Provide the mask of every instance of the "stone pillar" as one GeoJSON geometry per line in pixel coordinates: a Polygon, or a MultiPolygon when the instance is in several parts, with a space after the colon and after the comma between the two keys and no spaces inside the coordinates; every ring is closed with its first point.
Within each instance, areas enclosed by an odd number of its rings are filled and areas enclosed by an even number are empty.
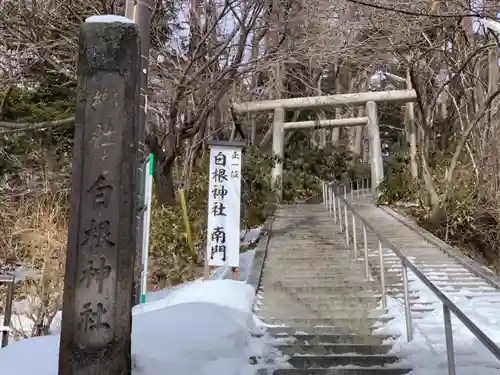
{"type": "Polygon", "coordinates": [[[143,133],[139,123],[140,38],[137,25],[118,18],[121,22],[87,22],[80,28],[77,95],[70,210],[59,363],[59,375],[131,375],[131,312],[133,300],[134,264],[136,252],[137,212],[140,208],[137,198],[139,189],[137,175],[142,152],[139,137],[143,133]]]}
{"type": "Polygon", "coordinates": [[[371,182],[372,192],[376,198],[377,196],[377,190],[379,185],[383,180],[384,177],[383,172],[383,162],[382,158],[380,134],[376,102],[371,101],[366,103],[366,112],[368,119],[368,123],[367,127],[369,142],[370,161],[371,165],[371,182]]]}

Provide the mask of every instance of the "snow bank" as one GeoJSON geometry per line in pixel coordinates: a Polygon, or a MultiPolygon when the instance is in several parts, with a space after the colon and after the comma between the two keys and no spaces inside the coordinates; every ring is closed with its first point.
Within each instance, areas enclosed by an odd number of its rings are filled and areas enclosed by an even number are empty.
{"type": "Polygon", "coordinates": [[[262,227],[256,227],[258,228],[253,228],[243,231],[242,230],[240,234],[241,238],[241,246],[243,247],[247,247],[252,245],[256,243],[260,237],[262,231],[262,227]]]}
{"type": "MultiPolygon", "coordinates": [[[[247,229],[240,232],[240,246],[243,248],[248,248],[254,246],[258,241],[262,232],[262,227],[247,229]]],[[[251,270],[255,252],[254,250],[248,250],[245,252],[240,254],[240,281],[247,281],[249,275],[251,270]]],[[[219,267],[213,271],[211,275],[212,279],[232,279],[232,272],[230,267],[219,267]]]]}
{"type": "Polygon", "coordinates": [[[248,359],[252,354],[250,350],[251,332],[255,330],[252,311],[254,296],[252,288],[241,282],[229,280],[215,280],[203,282],[196,282],[182,288],[161,300],[136,306],[135,312],[132,350],[138,375],[154,375],[162,373],[168,368],[170,374],[184,375],[189,374],[237,374],[248,363],[248,359]]]}
{"type": "MultiPolygon", "coordinates": [[[[32,307],[37,305],[29,300],[22,300],[20,301],[15,301],[13,305],[13,314],[11,322],[11,326],[15,332],[24,333],[29,336],[34,326],[34,322],[30,317],[32,307]]],[[[188,282],[173,287],[147,293],[147,301],[151,302],[163,300],[180,289],[202,281],[202,279],[188,282]]],[[[254,254],[254,250],[250,250],[240,255],[240,281],[246,281],[251,270],[254,254]]],[[[232,279],[232,275],[231,268],[227,267],[218,267],[211,275],[211,280],[228,280],[232,279]]],[[[62,313],[60,310],[54,317],[49,330],[50,334],[60,334],[62,313]]],[[[3,315],[0,314],[0,322],[3,322],[3,315]]],[[[10,342],[15,339],[12,336],[10,342]]]]}
{"type": "Polygon", "coordinates": [[[126,17],[115,15],[96,15],[94,16],[89,17],[84,21],[87,23],[111,23],[115,22],[126,23],[134,23],[136,22],[126,17]]]}
{"type": "MultiPolygon", "coordinates": [[[[20,333],[24,333],[29,337],[34,325],[33,320],[30,318],[32,307],[38,305],[27,299],[22,301],[15,301],[13,305],[13,314],[11,324],[13,331],[20,333]]],[[[240,281],[246,281],[251,270],[255,252],[252,249],[240,254],[240,281]]],[[[240,231],[241,247],[247,247],[255,245],[261,235],[262,227],[240,231]]],[[[174,287],[147,293],[147,301],[151,302],[164,299],[172,293],[193,283],[193,282],[188,282],[174,287]]],[[[22,281],[28,278],[34,278],[36,275],[35,271],[21,267],[8,269],[4,270],[17,278],[16,280],[22,281]]],[[[219,280],[232,279],[231,267],[219,267],[211,273],[211,280],[219,280]]],[[[48,331],[52,334],[60,334],[61,312],[59,311],[55,316],[48,331]]],[[[3,321],[3,315],[0,314],[0,321],[3,321]]],[[[10,341],[15,340],[12,336],[10,341]]],[[[201,279],[194,281],[195,282],[201,281],[201,279]]]]}
{"type": "MultiPolygon", "coordinates": [[[[247,280],[251,270],[255,252],[254,250],[248,250],[245,252],[240,254],[240,281],[245,281],[247,280]]],[[[221,266],[214,270],[211,275],[211,279],[231,279],[233,276],[232,272],[231,267],[227,267],[221,266]]]]}
{"type": "MultiPolygon", "coordinates": [[[[133,308],[132,351],[134,368],[133,375],[163,375],[167,368],[169,375],[238,375],[255,374],[256,367],[249,364],[249,357],[263,355],[267,350],[264,342],[252,337],[252,332],[258,331],[252,311],[254,292],[251,286],[238,281],[226,280],[213,280],[202,282],[194,282],[172,292],[165,297],[133,308]]],[[[0,360],[2,371],[11,375],[56,375],[59,344],[59,335],[54,335],[23,340],[0,350],[0,360]]]]}

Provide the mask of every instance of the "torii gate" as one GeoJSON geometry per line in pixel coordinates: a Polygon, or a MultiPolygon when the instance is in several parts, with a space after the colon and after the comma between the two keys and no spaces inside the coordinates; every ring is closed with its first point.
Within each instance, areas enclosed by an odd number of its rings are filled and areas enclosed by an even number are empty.
{"type": "Polygon", "coordinates": [[[367,125],[368,129],[371,170],[372,191],[376,195],[377,188],[383,179],[383,167],[377,106],[376,102],[395,102],[406,103],[416,101],[417,97],[415,90],[391,90],[393,91],[368,92],[297,98],[246,102],[232,105],[236,113],[245,113],[274,110],[273,129],[273,154],[279,158],[272,171],[272,180],[280,200],[282,196],[282,188],[284,145],[284,131],[294,129],[357,126],[367,125]],[[291,122],[285,123],[285,109],[294,109],[317,108],[324,107],[333,108],[348,104],[353,105],[365,105],[366,111],[366,117],[313,121],[291,122]]]}

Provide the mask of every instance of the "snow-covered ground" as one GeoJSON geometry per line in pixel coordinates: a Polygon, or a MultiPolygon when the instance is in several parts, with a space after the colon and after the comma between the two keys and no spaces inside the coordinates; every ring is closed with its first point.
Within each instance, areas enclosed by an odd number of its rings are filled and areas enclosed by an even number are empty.
{"type": "MultiPolygon", "coordinates": [[[[220,268],[213,273],[210,282],[198,280],[169,289],[148,293],[148,303],[134,307],[133,314],[132,350],[134,365],[134,375],[163,375],[165,367],[169,369],[169,374],[218,375],[241,375],[254,374],[257,368],[271,361],[276,365],[283,365],[286,360],[272,345],[277,339],[271,339],[263,331],[264,326],[251,311],[256,296],[252,287],[243,282],[230,280],[232,274],[226,269],[220,268]],[[251,364],[253,357],[260,359],[257,365],[251,364]],[[263,336],[257,339],[252,333],[259,333],[263,336]]],[[[418,294],[426,309],[431,307],[433,311],[413,313],[413,341],[407,342],[404,308],[402,299],[388,298],[388,315],[395,318],[389,322],[379,325],[375,332],[399,336],[386,342],[394,345],[391,353],[402,358],[401,362],[394,365],[413,368],[412,375],[448,375],[442,306],[437,297],[409,270],[410,290],[413,295],[418,294]]],[[[57,371],[60,319],[56,319],[50,331],[52,335],[20,341],[0,350],[0,362],[2,370],[11,375],[55,375],[57,371]],[[20,360],[29,357],[30,361],[20,360]]],[[[453,334],[457,375],[500,375],[500,363],[452,313],[453,334]]],[[[496,343],[500,345],[500,292],[473,292],[464,288],[461,292],[445,293],[460,309],[496,343]],[[465,298],[474,293],[475,298],[465,298]]],[[[241,280],[245,282],[251,268],[254,252],[250,250],[241,255],[241,280]]],[[[437,274],[432,276],[438,279],[444,277],[437,274]]]]}
{"type": "MultiPolygon", "coordinates": [[[[175,290],[162,298],[134,307],[133,314],[132,347],[134,375],[164,375],[167,368],[169,375],[247,375],[254,374],[259,365],[252,364],[252,357],[258,358],[265,357],[270,352],[270,339],[266,336],[256,338],[251,334],[262,333],[261,324],[251,311],[255,297],[255,290],[246,283],[230,280],[210,280],[208,281],[196,281],[175,290]]],[[[0,350],[0,361],[2,372],[12,375],[57,375],[59,334],[18,341],[0,350]]]]}
{"type": "MultiPolygon", "coordinates": [[[[254,250],[248,250],[240,255],[240,281],[246,281],[250,272],[255,252],[254,250]]],[[[190,282],[189,282],[159,291],[149,292],[146,299],[149,302],[164,298],[173,292],[180,289],[192,284],[192,283],[200,281],[202,279],[190,282]]],[[[232,271],[230,267],[219,267],[213,271],[211,275],[211,280],[227,280],[232,279],[232,271]]]]}
{"type": "MultiPolygon", "coordinates": [[[[443,312],[442,305],[438,298],[409,270],[410,288],[412,295],[419,294],[421,302],[430,302],[432,305],[424,305],[420,307],[433,308],[433,312],[413,313],[413,341],[407,342],[404,306],[402,299],[388,298],[388,315],[395,318],[389,322],[380,326],[375,332],[380,333],[400,335],[398,338],[387,342],[394,344],[391,353],[403,358],[401,363],[397,364],[413,368],[411,375],[448,375],[443,312]]],[[[500,361],[493,356],[458,319],[451,312],[453,331],[453,338],[457,375],[500,375],[500,361]]],[[[461,291],[452,294],[442,291],[453,302],[496,344],[500,346],[500,292],[490,293],[481,296],[481,291],[476,298],[469,299],[464,296],[473,294],[465,288],[461,291]]]]}
{"type": "MultiPolygon", "coordinates": [[[[240,281],[230,280],[232,273],[226,267],[220,267],[213,272],[209,281],[198,280],[160,291],[148,293],[147,303],[133,307],[132,347],[134,375],[163,375],[167,367],[170,375],[207,375],[211,374],[228,375],[241,375],[254,374],[259,365],[254,363],[254,358],[261,358],[265,361],[266,356],[276,352],[271,349],[271,339],[262,330],[263,325],[253,313],[252,309],[255,297],[255,290],[245,282],[248,277],[253,262],[254,250],[249,250],[240,255],[240,281]],[[260,338],[255,338],[253,334],[260,334],[260,338]]],[[[49,336],[39,337],[13,342],[8,346],[0,350],[0,360],[2,371],[14,375],[56,375],[60,335],[60,312],[53,320],[49,336]],[[30,361],[22,360],[30,357],[30,361]]],[[[33,323],[23,312],[30,310],[27,301],[16,301],[14,308],[18,313],[13,316],[12,324],[16,330],[31,331],[33,323]]],[[[242,247],[254,244],[260,235],[260,228],[242,232],[242,247]]]]}
{"type": "MultiPolygon", "coordinates": [[[[260,237],[262,231],[262,227],[247,229],[240,232],[240,245],[241,249],[253,248],[258,241],[260,237]]],[[[254,254],[254,250],[248,250],[245,252],[240,254],[240,281],[246,281],[252,265],[254,254]]],[[[211,279],[228,279],[232,278],[232,272],[231,267],[219,267],[211,273],[211,279]]]]}
{"type": "MultiPolygon", "coordinates": [[[[11,328],[13,333],[11,336],[10,342],[15,339],[15,336],[19,336],[25,334],[28,338],[34,326],[34,321],[30,317],[33,305],[28,298],[27,300],[15,301],[13,304],[13,314],[11,320],[11,328]]],[[[254,250],[249,250],[240,255],[240,280],[244,282],[248,277],[254,257],[254,250]]],[[[194,282],[200,281],[202,279],[182,284],[169,288],[158,291],[148,292],[146,299],[149,302],[160,300],[165,298],[175,291],[190,285],[194,282]]],[[[211,277],[212,280],[225,280],[232,279],[232,275],[231,268],[227,267],[219,267],[212,272],[211,277]]],[[[52,334],[60,332],[61,316],[61,310],[54,317],[50,326],[49,332],[52,334]]],[[[2,327],[3,315],[0,314],[0,327],[2,327]]]]}
{"type": "MultiPolygon", "coordinates": [[[[28,338],[34,326],[34,321],[30,317],[34,304],[28,299],[24,300],[13,302],[13,314],[11,320],[11,324],[12,332],[16,334],[11,336],[10,343],[17,336],[21,336],[24,334],[28,338]]],[[[241,241],[240,243],[242,248],[246,248],[253,247],[259,239],[262,228],[259,227],[241,231],[240,235],[241,241]]],[[[250,272],[254,255],[254,250],[248,250],[240,255],[240,281],[246,281],[250,272]]],[[[192,284],[192,282],[188,282],[174,287],[147,293],[146,301],[150,302],[160,300],[166,297],[179,289],[192,284]]],[[[22,281],[27,278],[36,278],[34,271],[21,266],[3,270],[15,276],[17,281],[22,281]]],[[[219,267],[212,272],[211,277],[212,280],[232,279],[232,272],[230,267],[219,267]]],[[[49,333],[53,334],[60,332],[61,316],[61,310],[54,317],[51,323],[49,333]]],[[[3,321],[3,315],[0,314],[0,328],[3,321]]]]}

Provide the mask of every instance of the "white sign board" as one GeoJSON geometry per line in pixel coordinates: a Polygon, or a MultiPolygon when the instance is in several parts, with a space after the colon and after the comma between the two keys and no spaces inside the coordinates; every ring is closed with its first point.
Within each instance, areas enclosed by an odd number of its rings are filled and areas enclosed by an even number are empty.
{"type": "Polygon", "coordinates": [[[207,257],[209,266],[218,266],[239,267],[240,233],[240,212],[242,148],[237,146],[228,146],[212,145],[210,152],[210,163],[207,234],[207,257]]]}

